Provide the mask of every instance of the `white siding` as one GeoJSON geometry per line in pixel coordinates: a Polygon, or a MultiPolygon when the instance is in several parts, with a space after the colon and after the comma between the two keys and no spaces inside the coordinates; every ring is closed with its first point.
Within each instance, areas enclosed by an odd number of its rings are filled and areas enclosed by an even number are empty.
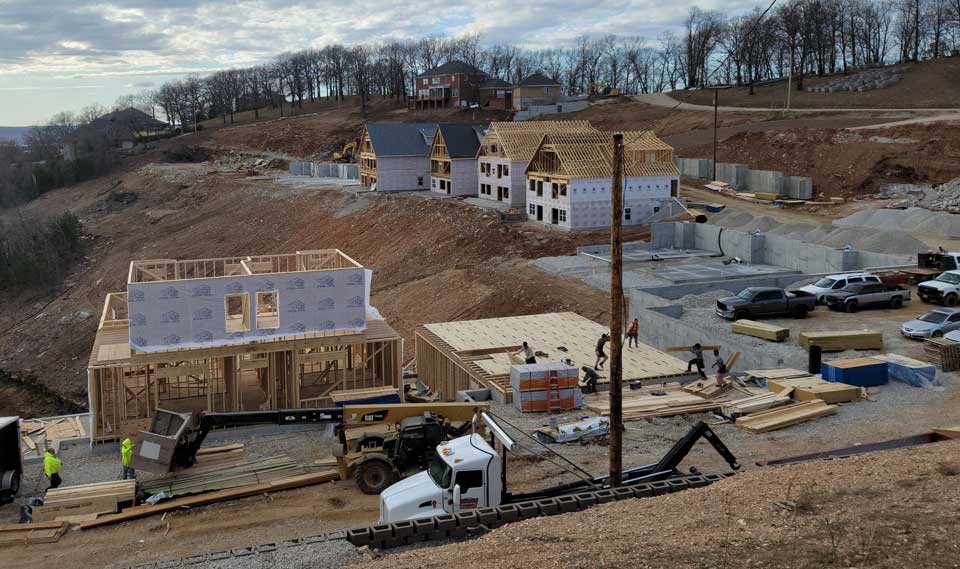
{"type": "Polygon", "coordinates": [[[469,159],[461,159],[451,160],[451,172],[450,179],[452,186],[452,190],[448,192],[439,190],[439,178],[431,177],[429,189],[434,192],[458,196],[468,196],[473,197],[478,194],[478,185],[477,176],[479,167],[476,159],[471,158],[469,159]]]}
{"type": "Polygon", "coordinates": [[[412,156],[410,157],[395,157],[377,158],[377,191],[385,191],[426,190],[429,184],[429,159],[424,156],[412,156]]]}
{"type": "Polygon", "coordinates": [[[526,176],[524,172],[527,163],[517,161],[511,162],[505,158],[493,157],[481,157],[477,162],[478,181],[477,186],[477,196],[483,199],[498,200],[498,187],[508,188],[509,198],[498,201],[506,202],[512,207],[523,207],[525,203],[526,176]],[[480,174],[480,163],[491,163],[491,175],[480,174]],[[509,175],[497,178],[497,165],[509,167],[509,175]],[[480,184],[490,184],[492,193],[488,196],[480,193],[480,184]]]}
{"type": "MultiPolygon", "coordinates": [[[[554,225],[567,230],[587,230],[607,228],[610,224],[610,178],[600,179],[574,179],[568,187],[566,196],[552,197],[552,183],[544,183],[543,195],[538,197],[535,192],[526,191],[528,220],[537,221],[537,206],[542,207],[542,224],[554,225]],[[557,213],[557,223],[553,223],[555,209],[557,213]],[[533,212],[530,211],[530,205],[534,206],[533,212]]],[[[624,180],[624,226],[638,225],[666,200],[670,198],[671,181],[678,178],[664,177],[629,177],[624,180]]]]}

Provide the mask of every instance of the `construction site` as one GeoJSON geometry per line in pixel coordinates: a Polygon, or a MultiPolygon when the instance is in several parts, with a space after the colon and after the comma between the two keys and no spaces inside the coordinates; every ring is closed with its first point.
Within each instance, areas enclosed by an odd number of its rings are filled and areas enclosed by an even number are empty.
{"type": "MultiPolygon", "coordinates": [[[[318,105],[316,112],[235,126],[217,125],[156,142],[112,174],[46,193],[21,208],[28,214],[74,212],[83,223],[85,249],[56,294],[8,295],[0,319],[0,567],[216,568],[301,567],[904,567],[955,567],[960,448],[960,224],[957,220],[960,138],[957,120],[921,110],[770,116],[740,110],[674,109],[638,95],[585,102],[582,109],[525,121],[505,120],[505,113],[389,102],[318,105]]],[[[871,93],[909,82],[910,74],[876,83],[871,93]]]]}

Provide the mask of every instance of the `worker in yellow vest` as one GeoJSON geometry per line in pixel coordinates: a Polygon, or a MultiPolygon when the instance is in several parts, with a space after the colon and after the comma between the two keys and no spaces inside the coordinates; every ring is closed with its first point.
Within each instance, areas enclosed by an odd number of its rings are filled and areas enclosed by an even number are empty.
{"type": "Polygon", "coordinates": [[[128,437],[121,443],[121,459],[123,470],[123,474],[122,476],[123,480],[131,479],[135,479],[135,470],[130,465],[132,456],[133,446],[132,440],[128,437]]]}
{"type": "Polygon", "coordinates": [[[44,458],[44,472],[50,483],[49,489],[53,489],[58,487],[62,484],[62,479],[59,474],[62,464],[61,460],[57,457],[54,449],[48,448],[45,453],[44,458]]]}

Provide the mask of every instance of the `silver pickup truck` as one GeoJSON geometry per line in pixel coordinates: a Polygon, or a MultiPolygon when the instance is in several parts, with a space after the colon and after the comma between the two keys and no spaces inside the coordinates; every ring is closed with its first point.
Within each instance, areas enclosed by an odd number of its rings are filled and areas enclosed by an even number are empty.
{"type": "Polygon", "coordinates": [[[848,312],[855,312],[861,308],[869,306],[888,306],[892,308],[899,308],[903,306],[903,302],[910,299],[910,291],[900,286],[894,286],[881,283],[859,283],[848,285],[838,291],[831,292],[824,296],[824,301],[831,310],[842,310],[848,312]]]}

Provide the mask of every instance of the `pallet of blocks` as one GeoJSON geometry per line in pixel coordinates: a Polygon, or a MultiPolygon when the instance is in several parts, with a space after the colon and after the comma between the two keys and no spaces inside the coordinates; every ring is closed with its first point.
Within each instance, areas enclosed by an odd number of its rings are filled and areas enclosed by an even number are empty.
{"type": "Polygon", "coordinates": [[[734,418],[749,414],[767,410],[777,406],[786,405],[791,402],[791,391],[778,393],[770,392],[763,394],[725,402],[720,406],[721,414],[727,417],[734,418]]]}
{"type": "Polygon", "coordinates": [[[821,362],[821,377],[825,380],[860,387],[871,387],[884,385],[888,383],[887,363],[873,358],[854,358],[821,362]]]}
{"type": "Polygon", "coordinates": [[[136,491],[136,480],[123,480],[57,488],[46,491],[43,506],[33,507],[33,520],[39,522],[58,520],[70,522],[78,522],[90,519],[95,519],[98,515],[117,512],[121,505],[134,503],[136,491]]]}
{"type": "Polygon", "coordinates": [[[924,341],[924,353],[926,358],[940,368],[943,372],[960,371],[960,342],[958,342],[944,338],[931,338],[924,341]]]}
{"type": "Polygon", "coordinates": [[[807,350],[812,344],[819,346],[822,351],[867,350],[878,350],[883,348],[882,333],[871,330],[853,330],[849,331],[835,331],[801,332],[800,337],[801,346],[807,350]]]}
{"type": "Polygon", "coordinates": [[[748,320],[739,320],[732,323],[732,332],[738,334],[746,335],[763,339],[779,342],[786,340],[789,336],[789,329],[769,324],[748,320]]]}
{"type": "MultiPolygon", "coordinates": [[[[685,392],[678,385],[664,388],[645,388],[636,392],[623,392],[622,408],[624,421],[631,421],[659,417],[667,417],[692,413],[706,413],[713,412],[719,409],[722,404],[718,401],[713,401],[685,392]]],[[[609,415],[609,398],[604,396],[594,396],[589,399],[587,409],[602,415],[609,415]]]]}
{"type": "Polygon", "coordinates": [[[57,542],[67,529],[67,524],[63,521],[50,521],[28,524],[0,524],[0,547],[26,545],[57,542]]]}
{"type": "Polygon", "coordinates": [[[843,383],[828,382],[811,375],[806,377],[772,380],[768,381],[768,388],[771,392],[778,393],[790,392],[793,399],[800,402],[809,401],[817,399],[822,400],[829,404],[834,404],[855,401],[860,399],[861,388],[843,383]]]}
{"type": "Polygon", "coordinates": [[[780,429],[803,422],[833,414],[837,411],[837,407],[820,400],[814,400],[780,407],[736,418],[735,426],[739,429],[752,433],[761,433],[780,429]]]}

